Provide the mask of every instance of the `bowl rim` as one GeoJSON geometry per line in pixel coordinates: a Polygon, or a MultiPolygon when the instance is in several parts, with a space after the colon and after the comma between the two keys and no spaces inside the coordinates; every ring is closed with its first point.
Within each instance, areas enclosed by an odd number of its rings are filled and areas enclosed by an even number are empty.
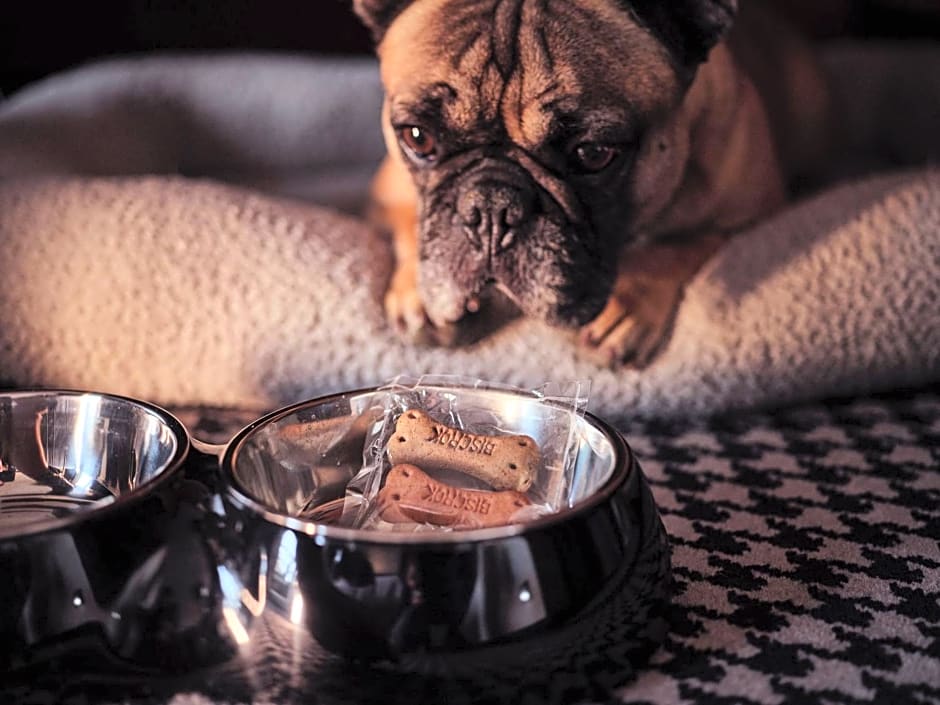
{"type": "Polygon", "coordinates": [[[78,389],[40,388],[0,390],[0,397],[26,398],[31,397],[76,397],[93,396],[140,408],[166,425],[177,439],[176,450],[158,475],[127,493],[99,500],[80,510],[74,511],[55,519],[45,519],[31,522],[22,530],[0,530],[0,544],[71,529],[87,522],[127,509],[171,481],[182,469],[191,451],[191,441],[188,431],[179,419],[167,410],[153,403],[123,395],[78,389]]]}
{"type": "MultiPolygon", "coordinates": [[[[230,439],[219,458],[219,475],[223,497],[241,509],[249,511],[266,521],[312,537],[319,542],[328,539],[360,544],[392,544],[452,546],[520,536],[561,524],[589,512],[605,502],[628,482],[635,481],[639,469],[635,455],[620,432],[609,423],[586,410],[583,414],[585,420],[603,433],[613,447],[614,466],[610,475],[596,491],[573,506],[523,523],[496,527],[444,532],[385,532],[366,529],[351,529],[298,518],[275,511],[249,494],[235,476],[234,467],[239,449],[257,429],[267,426],[304,408],[347,398],[380,393],[383,387],[375,386],[334,393],[297,402],[264,415],[243,428],[230,439]]],[[[429,388],[452,390],[465,389],[475,391],[487,390],[503,394],[519,394],[515,390],[499,387],[494,388],[459,385],[427,384],[429,388]]]]}

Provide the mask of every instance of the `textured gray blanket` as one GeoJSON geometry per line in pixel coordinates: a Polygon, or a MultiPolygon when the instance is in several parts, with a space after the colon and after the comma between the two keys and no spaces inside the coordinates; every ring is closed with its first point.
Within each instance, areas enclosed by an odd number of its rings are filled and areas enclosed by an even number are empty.
{"type": "MultiPolygon", "coordinates": [[[[532,387],[550,379],[591,379],[593,411],[615,416],[695,414],[925,383],[940,375],[940,173],[924,168],[847,181],[736,237],[697,277],[683,301],[672,338],[661,357],[646,370],[599,368],[581,356],[572,335],[530,320],[509,319],[472,344],[456,349],[416,348],[400,343],[384,323],[380,302],[390,267],[390,249],[358,220],[310,201],[350,208],[362,198],[370,172],[381,155],[377,129],[379,90],[372,61],[232,56],[216,58],[153,58],[101,64],[48,80],[0,105],[0,266],[5,284],[0,295],[0,375],[7,384],[75,387],[122,393],[161,403],[269,407],[330,391],[381,382],[401,373],[452,373],[532,387]]],[[[868,102],[883,99],[896,52],[867,77],[868,102]]],[[[847,125],[857,141],[872,133],[871,119],[852,113],[847,125]]],[[[848,76],[856,65],[843,52],[830,60],[848,76]]],[[[895,153],[918,149],[909,137],[888,144],[895,153]]],[[[923,55],[940,67],[940,54],[923,49],[923,55]]]]}

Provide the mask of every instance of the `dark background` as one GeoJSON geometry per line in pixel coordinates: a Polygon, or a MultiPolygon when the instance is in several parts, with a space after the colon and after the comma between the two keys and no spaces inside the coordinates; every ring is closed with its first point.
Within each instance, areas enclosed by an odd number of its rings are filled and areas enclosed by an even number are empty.
{"type": "MultiPolygon", "coordinates": [[[[0,90],[6,95],[25,84],[62,69],[105,56],[161,50],[252,50],[320,53],[369,53],[371,49],[368,35],[350,10],[351,0],[76,0],[53,2],[47,0],[0,0],[0,90]]],[[[906,37],[940,37],[940,0],[773,0],[783,12],[793,18],[812,36],[823,38],[846,36],[906,37]]]]}

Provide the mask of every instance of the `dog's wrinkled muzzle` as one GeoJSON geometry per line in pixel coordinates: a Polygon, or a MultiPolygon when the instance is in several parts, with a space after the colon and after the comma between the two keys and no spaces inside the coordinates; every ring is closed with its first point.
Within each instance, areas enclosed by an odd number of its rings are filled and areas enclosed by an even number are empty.
{"type": "Polygon", "coordinates": [[[523,152],[514,148],[502,153],[481,149],[463,153],[442,164],[423,206],[419,285],[429,319],[437,325],[454,323],[473,310],[482,291],[493,283],[527,314],[566,328],[584,323],[600,309],[596,298],[603,300],[608,289],[605,279],[606,267],[592,232],[585,224],[579,202],[568,186],[523,152]]]}

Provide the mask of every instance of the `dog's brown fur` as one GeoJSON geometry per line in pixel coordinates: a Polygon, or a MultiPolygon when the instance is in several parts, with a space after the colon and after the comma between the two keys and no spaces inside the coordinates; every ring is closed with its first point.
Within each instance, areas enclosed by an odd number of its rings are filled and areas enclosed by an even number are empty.
{"type": "MultiPolygon", "coordinates": [[[[469,276],[450,264],[430,240],[460,237],[447,231],[457,215],[436,215],[437,204],[465,197],[446,180],[472,178],[457,159],[427,168],[405,157],[396,127],[422,119],[411,110],[427,101],[429,88],[447,86],[434,128],[465,139],[468,149],[490,149],[490,142],[501,145],[496,159],[525,174],[548,205],[545,219],[560,232],[546,247],[533,235],[514,246],[512,266],[495,280],[525,311],[563,325],[581,325],[583,342],[606,362],[645,365],[652,360],[666,338],[685,285],[730,234],[779,208],[785,202],[787,173],[780,155],[794,158],[786,166],[795,171],[817,153],[825,109],[823,85],[801,45],[778,27],[770,27],[759,12],[743,11],[730,38],[711,47],[704,64],[679,58],[622,0],[418,0],[408,1],[357,0],[357,9],[376,32],[386,99],[382,123],[389,153],[375,180],[374,194],[381,220],[392,230],[397,265],[384,302],[390,320],[412,336],[447,330],[477,304],[477,296],[494,266],[479,263],[469,276]],[[606,112],[606,122],[636,121],[632,160],[622,173],[599,178],[565,174],[552,144],[561,112],[591,119],[606,112]],[[584,240],[603,243],[600,257],[566,260],[566,253],[584,240]],[[545,281],[560,281],[556,290],[540,291],[516,272],[546,272],[545,281]],[[567,250],[548,265],[523,250],[531,242],[530,249],[567,250]],[[604,278],[603,257],[616,261],[616,272],[604,278]],[[767,105],[776,106],[771,120],[767,105]]],[[[726,4],[701,1],[705,13],[724,12],[726,4]]]]}

